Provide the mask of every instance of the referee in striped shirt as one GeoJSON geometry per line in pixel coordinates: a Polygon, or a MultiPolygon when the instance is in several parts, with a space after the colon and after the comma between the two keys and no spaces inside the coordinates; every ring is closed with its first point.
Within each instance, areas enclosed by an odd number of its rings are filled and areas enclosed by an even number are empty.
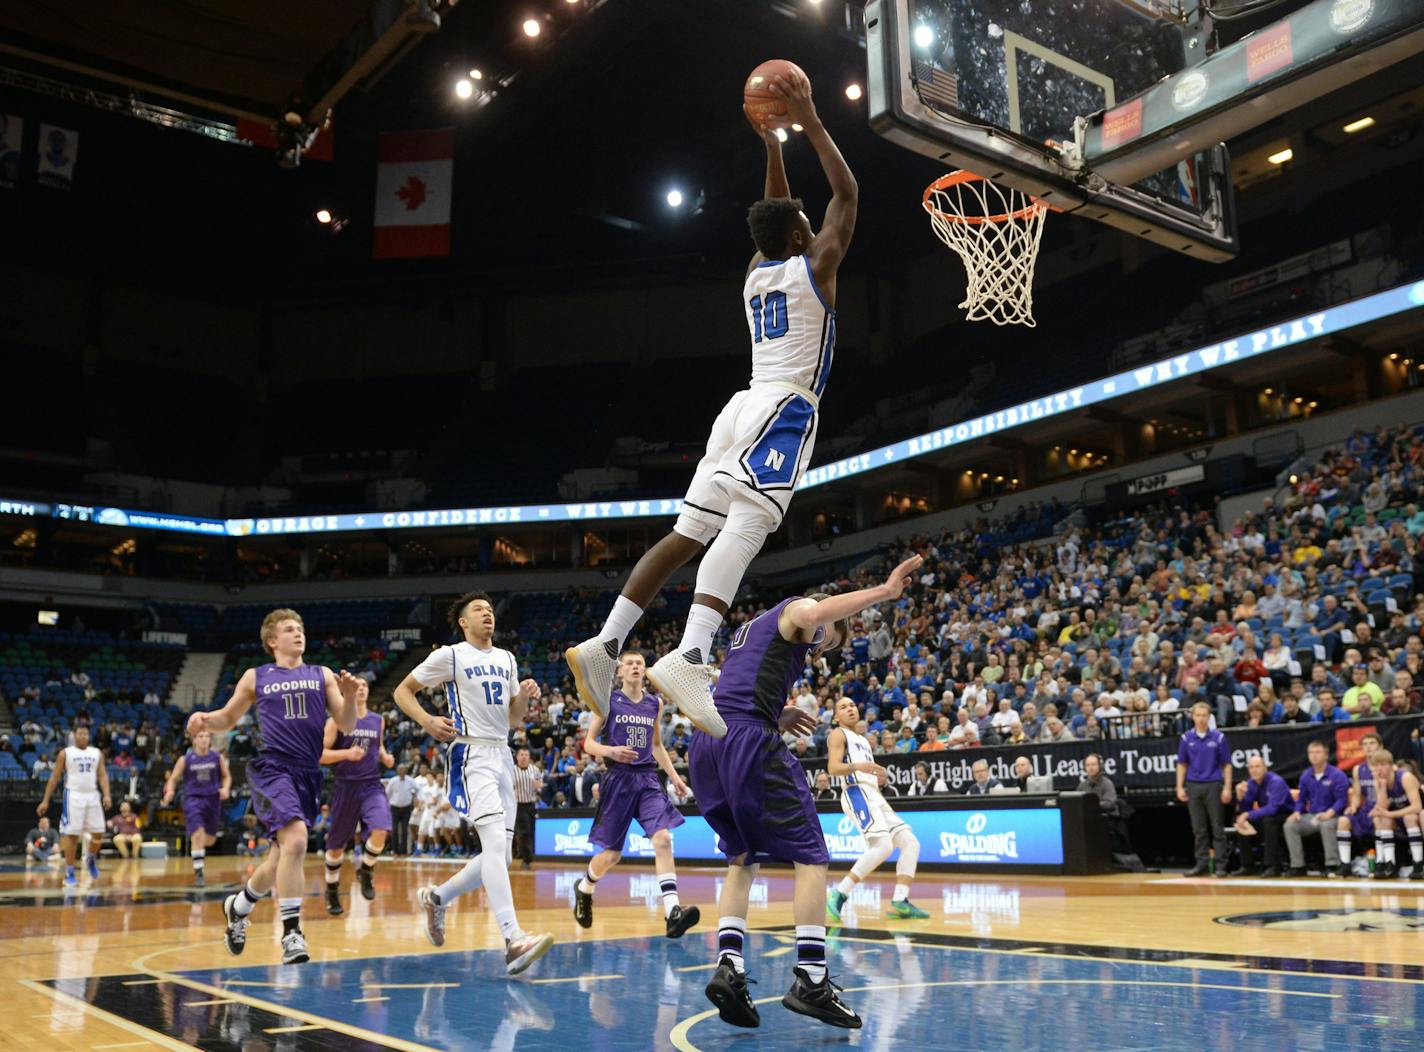
{"type": "Polygon", "coordinates": [[[534,853],[534,842],[536,802],[542,789],[543,780],[540,770],[530,765],[530,751],[525,747],[520,747],[516,753],[514,772],[514,789],[517,805],[517,811],[514,838],[514,854],[522,860],[524,869],[531,869],[534,853]]]}

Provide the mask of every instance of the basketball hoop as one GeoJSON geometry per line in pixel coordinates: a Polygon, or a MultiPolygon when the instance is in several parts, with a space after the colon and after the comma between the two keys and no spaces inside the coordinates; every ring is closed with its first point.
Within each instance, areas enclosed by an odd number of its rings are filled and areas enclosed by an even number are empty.
{"type": "Polygon", "coordinates": [[[1036,326],[1032,311],[1032,280],[1048,205],[1028,194],[1011,188],[1003,188],[969,171],[960,170],[937,179],[926,188],[922,201],[938,237],[961,257],[969,283],[965,298],[960,304],[968,320],[989,320],[998,325],[1017,324],[1036,326]]]}

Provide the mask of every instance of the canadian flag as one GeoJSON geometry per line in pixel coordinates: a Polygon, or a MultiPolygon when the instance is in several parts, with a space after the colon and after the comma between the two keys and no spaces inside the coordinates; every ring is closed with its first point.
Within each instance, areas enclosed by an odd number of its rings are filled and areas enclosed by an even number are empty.
{"type": "Polygon", "coordinates": [[[373,257],[378,259],[446,256],[450,255],[450,219],[455,133],[453,127],[422,131],[386,133],[379,137],[373,248],[373,257]]]}

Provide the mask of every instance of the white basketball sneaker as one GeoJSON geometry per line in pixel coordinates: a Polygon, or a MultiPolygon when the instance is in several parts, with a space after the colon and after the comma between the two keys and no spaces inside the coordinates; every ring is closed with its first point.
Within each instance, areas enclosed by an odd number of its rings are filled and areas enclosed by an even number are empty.
{"type": "Polygon", "coordinates": [[[712,692],[713,678],[710,666],[693,662],[681,653],[673,652],[666,655],[647,670],[647,678],[656,693],[682,711],[698,730],[718,738],[725,737],[728,727],[714,706],[712,692]]]}
{"type": "Polygon", "coordinates": [[[603,640],[592,638],[566,650],[565,659],[574,677],[578,693],[582,700],[606,720],[610,710],[610,696],[616,673],[619,646],[615,639],[603,640]]]}

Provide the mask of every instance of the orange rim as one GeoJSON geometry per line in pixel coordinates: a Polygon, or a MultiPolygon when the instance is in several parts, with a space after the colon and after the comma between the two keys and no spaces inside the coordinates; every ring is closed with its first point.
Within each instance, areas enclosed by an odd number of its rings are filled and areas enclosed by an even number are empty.
{"type": "Polygon", "coordinates": [[[1015,211],[984,216],[966,216],[943,213],[930,202],[934,193],[955,186],[975,181],[984,181],[983,177],[966,170],[959,170],[936,179],[926,188],[922,197],[923,208],[933,216],[946,222],[971,224],[998,223],[1027,219],[1033,216],[1039,208],[1054,210],[1051,206],[1036,198],[1030,197],[1030,204],[1015,211]]]}

